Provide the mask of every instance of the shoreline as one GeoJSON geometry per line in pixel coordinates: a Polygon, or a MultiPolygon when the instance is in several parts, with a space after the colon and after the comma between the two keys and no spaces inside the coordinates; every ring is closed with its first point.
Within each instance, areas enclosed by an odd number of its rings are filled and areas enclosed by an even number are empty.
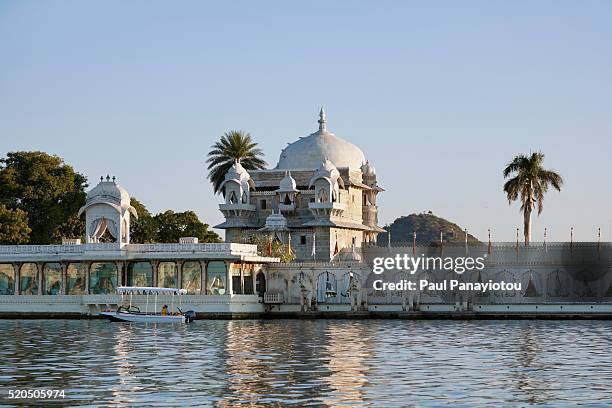
{"type": "MultiPolygon", "coordinates": [[[[416,311],[410,312],[400,311],[359,312],[322,311],[320,312],[290,312],[260,313],[196,313],[196,320],[276,320],[280,319],[303,320],[334,320],[338,319],[355,320],[375,320],[379,319],[390,320],[519,320],[612,320],[612,312],[593,312],[589,313],[567,312],[548,313],[512,312],[428,312],[416,311]]],[[[104,320],[104,316],[74,313],[44,313],[2,312],[0,316],[0,321],[5,320],[104,320]]]]}

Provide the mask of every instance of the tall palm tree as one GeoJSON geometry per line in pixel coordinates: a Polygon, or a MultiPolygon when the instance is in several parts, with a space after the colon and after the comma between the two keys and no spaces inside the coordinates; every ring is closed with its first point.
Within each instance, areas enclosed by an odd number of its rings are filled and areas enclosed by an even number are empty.
{"type": "Polygon", "coordinates": [[[212,146],[207,159],[209,173],[208,178],[213,185],[215,193],[218,193],[221,185],[227,172],[237,159],[246,170],[256,170],[265,168],[266,164],[262,157],[264,153],[257,147],[257,143],[253,142],[251,135],[243,131],[232,130],[224,134],[219,141],[212,146]]]}
{"type": "Polygon", "coordinates": [[[551,170],[547,170],[542,167],[542,163],[544,158],[544,154],[540,152],[536,152],[529,155],[518,155],[504,168],[503,173],[504,178],[512,177],[504,185],[503,189],[506,194],[510,204],[514,201],[520,198],[521,206],[520,208],[523,213],[524,221],[524,233],[525,245],[529,245],[531,238],[531,214],[537,205],[538,215],[542,212],[544,195],[548,190],[550,184],[559,192],[563,183],[562,177],[557,173],[551,170]]]}

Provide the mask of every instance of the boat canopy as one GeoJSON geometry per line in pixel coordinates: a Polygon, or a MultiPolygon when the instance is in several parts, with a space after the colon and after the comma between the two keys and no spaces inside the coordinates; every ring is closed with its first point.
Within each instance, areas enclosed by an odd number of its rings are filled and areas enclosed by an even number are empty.
{"type": "Polygon", "coordinates": [[[122,286],[116,288],[118,294],[149,294],[147,295],[156,294],[160,295],[165,294],[171,294],[182,295],[187,294],[187,289],[170,288],[148,287],[122,286]]]}

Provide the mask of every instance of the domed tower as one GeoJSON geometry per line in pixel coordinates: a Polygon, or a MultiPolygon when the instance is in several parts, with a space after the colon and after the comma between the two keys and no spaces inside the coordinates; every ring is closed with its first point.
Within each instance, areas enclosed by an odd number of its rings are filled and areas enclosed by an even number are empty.
{"type": "Polygon", "coordinates": [[[345,205],[340,202],[340,188],[345,188],[344,182],[336,166],[330,161],[325,159],[320,165],[311,178],[309,182],[309,189],[314,187],[314,202],[309,203],[309,207],[315,218],[335,216],[340,216],[345,209],[345,205]]]}
{"type": "Polygon", "coordinates": [[[295,210],[296,206],[296,198],[299,191],[295,180],[291,175],[291,171],[285,171],[285,176],[280,180],[279,187],[276,191],[278,198],[279,206],[279,210],[286,212],[291,212],[295,210]]]}
{"type": "MultiPolygon", "coordinates": [[[[377,223],[378,223],[377,208],[376,202],[378,193],[384,190],[377,185],[376,169],[367,160],[361,167],[362,178],[363,182],[368,188],[363,190],[363,200],[362,213],[363,223],[373,229],[378,230],[377,223]]],[[[376,237],[379,231],[375,233],[365,233],[365,242],[376,242],[376,237]]]]}
{"type": "Polygon", "coordinates": [[[97,243],[104,234],[108,232],[115,242],[127,245],[130,241],[130,216],[138,217],[136,210],[130,203],[130,197],[126,189],[122,187],[115,182],[115,177],[110,178],[107,174],[105,181],[102,176],[98,185],[88,192],[85,205],[79,210],[78,215],[85,213],[86,217],[86,243],[97,243]]]}
{"type": "Polygon", "coordinates": [[[230,205],[243,204],[250,204],[250,191],[255,188],[254,182],[248,172],[237,159],[225,175],[224,182],[219,186],[225,197],[226,204],[230,205]]]}
{"type": "Polygon", "coordinates": [[[220,210],[226,218],[226,222],[216,227],[226,229],[226,241],[231,242],[240,242],[243,229],[255,226],[253,219],[257,207],[251,203],[251,193],[255,188],[255,184],[249,173],[241,164],[237,159],[232,166],[227,172],[223,181],[220,187],[225,199],[224,203],[219,205],[220,210]]]}

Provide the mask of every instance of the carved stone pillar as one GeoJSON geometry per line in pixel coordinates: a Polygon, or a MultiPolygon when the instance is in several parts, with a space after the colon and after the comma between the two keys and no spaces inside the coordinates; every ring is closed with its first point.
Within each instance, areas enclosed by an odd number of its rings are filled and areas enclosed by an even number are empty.
{"type": "Polygon", "coordinates": [[[14,283],[14,294],[19,296],[20,292],[20,271],[21,263],[14,263],[12,264],[14,271],[14,278],[15,276],[14,283]]]}
{"type": "Polygon", "coordinates": [[[176,286],[177,288],[182,289],[182,268],[184,261],[180,260],[176,260],[175,262],[176,268],[176,280],[177,278],[176,286]]]}
{"type": "Polygon", "coordinates": [[[60,294],[62,295],[66,295],[67,293],[67,271],[68,263],[66,262],[60,262],[61,272],[61,285],[60,294]]]}
{"type": "Polygon", "coordinates": [[[200,292],[200,294],[207,294],[206,290],[208,282],[208,278],[207,271],[208,261],[199,261],[200,263],[201,268],[200,283],[201,287],[200,292]]]}
{"type": "Polygon", "coordinates": [[[157,287],[158,285],[158,269],[160,262],[161,261],[155,260],[151,260],[150,262],[152,266],[153,274],[153,287],[157,287]]]}
{"type": "Polygon", "coordinates": [[[230,261],[225,261],[226,268],[227,284],[227,290],[226,294],[231,295],[233,294],[233,280],[231,268],[232,262],[230,261]]]}
{"type": "Polygon", "coordinates": [[[85,272],[86,270],[85,279],[85,292],[88,296],[90,293],[90,277],[92,262],[85,262],[85,272]]]}
{"type": "Polygon", "coordinates": [[[115,264],[116,264],[117,272],[117,286],[126,286],[125,282],[124,281],[124,272],[125,262],[121,261],[116,261],[115,264]]]}
{"type": "Polygon", "coordinates": [[[242,263],[240,263],[240,278],[241,288],[240,293],[243,294],[245,293],[244,287],[245,289],[244,280],[244,264],[242,263]]]}
{"type": "Polygon", "coordinates": [[[43,277],[43,273],[44,263],[40,262],[36,262],[37,270],[37,274],[38,284],[37,293],[39,296],[43,294],[43,284],[44,282],[43,277]]]}

